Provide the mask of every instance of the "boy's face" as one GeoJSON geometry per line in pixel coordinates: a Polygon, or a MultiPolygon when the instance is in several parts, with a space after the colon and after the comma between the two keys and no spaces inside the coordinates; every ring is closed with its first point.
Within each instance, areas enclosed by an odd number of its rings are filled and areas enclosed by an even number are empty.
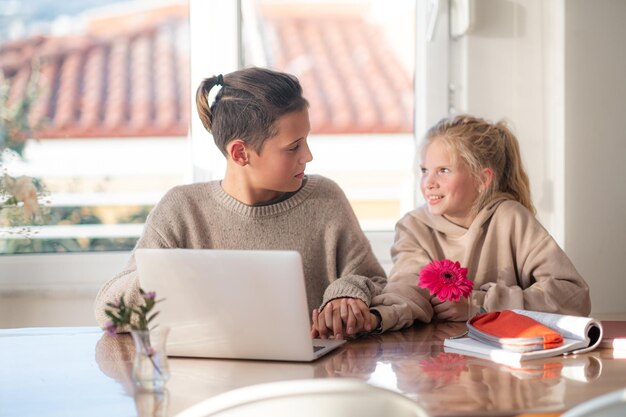
{"type": "Polygon", "coordinates": [[[451,156],[450,152],[443,142],[435,138],[423,149],[421,171],[422,175],[420,185],[422,194],[431,213],[443,216],[452,222],[467,228],[472,221],[471,211],[474,203],[478,197],[478,187],[475,179],[466,165],[460,158],[456,158],[456,164],[451,156]]]}
{"type": "Polygon", "coordinates": [[[250,151],[249,166],[252,170],[250,178],[258,202],[269,201],[278,197],[283,193],[297,191],[302,185],[306,164],[313,159],[307,143],[307,139],[310,129],[310,125],[308,109],[286,114],[277,120],[278,135],[266,140],[259,155],[255,151],[250,151]]]}

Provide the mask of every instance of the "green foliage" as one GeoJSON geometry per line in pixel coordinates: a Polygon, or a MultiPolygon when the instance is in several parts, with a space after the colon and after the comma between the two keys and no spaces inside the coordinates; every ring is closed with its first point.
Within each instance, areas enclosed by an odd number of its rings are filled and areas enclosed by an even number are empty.
{"type": "Polygon", "coordinates": [[[149,330],[149,325],[157,316],[158,312],[151,313],[156,304],[163,300],[156,300],[156,294],[153,292],[146,292],[141,288],[139,289],[143,303],[138,306],[133,306],[126,304],[123,294],[117,303],[107,303],[109,309],[105,309],[105,314],[112,320],[107,326],[108,333],[113,333],[127,329],[128,327],[132,330],[149,330]]]}

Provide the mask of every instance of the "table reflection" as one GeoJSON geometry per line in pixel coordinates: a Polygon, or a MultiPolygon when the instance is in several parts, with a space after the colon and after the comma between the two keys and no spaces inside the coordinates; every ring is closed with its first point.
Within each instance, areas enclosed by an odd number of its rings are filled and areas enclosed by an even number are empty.
{"type": "Polygon", "coordinates": [[[165,390],[161,392],[152,392],[141,390],[134,385],[132,378],[132,367],[134,356],[134,345],[131,339],[128,335],[113,336],[104,333],[97,342],[95,352],[96,362],[103,374],[111,378],[120,384],[125,394],[133,398],[136,408],[137,416],[142,417],[166,417],[169,413],[169,390],[165,390]]]}
{"type": "Polygon", "coordinates": [[[464,323],[441,322],[427,325],[417,325],[406,330],[351,340],[333,353],[311,363],[183,358],[170,358],[171,376],[166,393],[161,397],[137,393],[132,383],[131,374],[134,347],[130,337],[123,335],[113,337],[103,334],[97,344],[95,358],[102,373],[119,384],[124,393],[135,400],[138,415],[174,415],[184,409],[209,397],[243,386],[276,381],[315,378],[356,378],[372,384],[397,391],[419,402],[434,416],[459,414],[508,415],[525,412],[561,412],[587,399],[626,385],[626,361],[617,360],[604,349],[581,355],[539,359],[522,363],[516,368],[486,360],[443,351],[443,339],[463,333],[465,329],[464,323]]]}
{"type": "Polygon", "coordinates": [[[123,388],[124,392],[129,395],[133,395],[135,386],[132,381],[131,373],[134,356],[134,347],[132,341],[128,335],[113,336],[103,333],[98,341],[96,345],[95,354],[96,362],[102,373],[118,382],[123,388]]]}

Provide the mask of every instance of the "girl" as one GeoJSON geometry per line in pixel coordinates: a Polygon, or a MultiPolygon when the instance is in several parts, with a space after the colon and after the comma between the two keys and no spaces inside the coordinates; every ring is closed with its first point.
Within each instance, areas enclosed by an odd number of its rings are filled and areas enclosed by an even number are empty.
{"type": "MultiPolygon", "coordinates": [[[[331,335],[338,338],[364,331],[386,330],[382,323],[386,306],[374,311],[369,308],[373,297],[380,293],[386,282],[385,273],[373,253],[344,194],[334,182],[320,176],[305,176],[305,166],[313,158],[306,141],[310,128],[307,102],[297,79],[291,75],[260,68],[248,68],[228,74],[205,79],[198,88],[196,97],[198,112],[205,128],[212,134],[217,146],[227,159],[227,167],[223,180],[179,186],[169,191],[150,213],[136,248],[280,249],[297,251],[302,255],[309,307],[313,314],[312,335],[324,337],[331,335]],[[208,97],[213,88],[219,89],[213,102],[209,104],[208,97]]],[[[98,323],[103,326],[107,320],[104,312],[107,303],[117,301],[122,294],[127,294],[126,300],[135,304],[139,298],[135,259],[132,255],[126,269],[103,286],[95,301],[95,312],[98,323]]]]}
{"type": "Polygon", "coordinates": [[[407,214],[397,223],[395,240],[391,251],[394,262],[389,281],[414,285],[413,297],[430,299],[432,307],[431,315],[439,319],[462,321],[482,310],[491,311],[514,308],[575,315],[589,315],[591,306],[588,286],[563,251],[549,234],[534,217],[535,211],[530,197],[528,177],[522,166],[517,139],[503,122],[493,124],[482,119],[466,115],[442,119],[427,132],[422,152],[421,174],[421,190],[427,204],[407,214]],[[468,269],[468,277],[474,281],[473,295],[458,302],[431,299],[427,291],[416,286],[421,269],[432,261],[443,259],[458,261],[468,269]]]}

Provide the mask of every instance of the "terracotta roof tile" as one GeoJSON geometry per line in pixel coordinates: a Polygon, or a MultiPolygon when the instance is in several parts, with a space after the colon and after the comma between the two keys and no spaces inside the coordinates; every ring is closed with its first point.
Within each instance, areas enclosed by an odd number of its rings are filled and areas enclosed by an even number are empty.
{"type": "MultiPolygon", "coordinates": [[[[84,36],[65,38],[39,36],[0,45],[0,70],[11,83],[10,101],[25,95],[29,79],[37,78],[39,94],[31,113],[31,122],[42,122],[42,128],[38,133],[39,138],[77,137],[187,136],[190,110],[188,19],[179,13],[173,17],[161,17],[158,21],[143,19],[150,25],[132,26],[130,18],[125,24],[96,26],[84,36]]],[[[393,54],[378,29],[359,15],[311,9],[304,11],[288,7],[268,7],[260,10],[265,23],[264,40],[267,46],[276,41],[268,51],[270,66],[298,75],[311,106],[312,133],[403,133],[412,131],[413,95],[410,77],[393,54]]]]}
{"type": "Polygon", "coordinates": [[[137,29],[71,38],[39,37],[0,46],[0,69],[11,82],[11,99],[24,96],[33,65],[38,65],[38,96],[31,113],[31,123],[41,123],[42,128],[38,132],[39,138],[74,137],[176,136],[185,136],[188,130],[189,100],[188,76],[189,70],[186,45],[179,42],[180,33],[188,30],[187,18],[175,18],[162,21],[155,25],[137,29]]]}
{"type": "Polygon", "coordinates": [[[81,100],[80,105],[81,115],[79,123],[82,129],[88,129],[92,126],[100,124],[101,120],[100,116],[103,112],[103,104],[105,92],[105,76],[101,69],[105,65],[106,59],[106,52],[104,47],[93,47],[85,55],[81,100]]]}
{"type": "Polygon", "coordinates": [[[412,83],[408,72],[394,55],[378,27],[371,24],[353,8],[347,8],[331,13],[325,8],[300,8],[271,5],[259,9],[266,23],[266,37],[275,41],[271,43],[270,62],[273,67],[295,74],[300,79],[305,93],[311,104],[312,130],[327,133],[396,133],[411,132],[413,128],[413,98],[412,83]]]}

